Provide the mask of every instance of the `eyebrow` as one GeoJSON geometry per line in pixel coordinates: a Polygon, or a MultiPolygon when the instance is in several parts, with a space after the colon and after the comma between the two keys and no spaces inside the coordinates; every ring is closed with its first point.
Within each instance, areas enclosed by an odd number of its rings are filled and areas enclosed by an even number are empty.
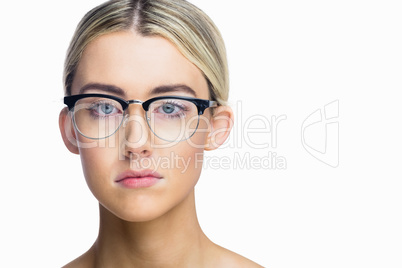
{"type": "MultiPolygon", "coordinates": [[[[167,85],[159,86],[154,88],[149,91],[149,95],[155,95],[173,92],[182,92],[190,94],[194,96],[194,97],[198,97],[195,91],[190,87],[186,85],[182,84],[176,84],[174,85],[167,85]]],[[[108,93],[112,93],[116,95],[122,96],[126,96],[126,94],[124,90],[123,89],[116,86],[104,84],[96,83],[90,83],[85,85],[79,90],[79,94],[83,94],[85,91],[90,90],[99,90],[104,91],[108,93]]]]}
{"type": "Polygon", "coordinates": [[[104,91],[110,93],[116,94],[117,95],[124,96],[126,95],[124,90],[118,87],[111,85],[96,83],[89,83],[84,86],[79,90],[79,94],[83,94],[85,91],[90,90],[99,90],[104,91]]]}
{"type": "Polygon", "coordinates": [[[154,88],[149,92],[150,95],[154,95],[166,93],[175,92],[182,92],[190,94],[194,96],[194,97],[198,97],[197,96],[196,92],[193,89],[186,85],[182,84],[178,84],[174,85],[165,85],[154,88]]]}

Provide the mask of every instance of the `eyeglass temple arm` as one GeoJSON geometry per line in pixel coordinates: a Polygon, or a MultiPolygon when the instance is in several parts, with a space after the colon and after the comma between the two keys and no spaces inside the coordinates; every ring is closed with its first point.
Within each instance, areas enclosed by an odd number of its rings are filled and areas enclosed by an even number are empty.
{"type": "Polygon", "coordinates": [[[201,107],[201,109],[199,109],[199,115],[203,114],[205,110],[206,109],[212,107],[217,107],[218,105],[217,101],[213,101],[209,100],[208,102],[203,104],[201,107]]]}

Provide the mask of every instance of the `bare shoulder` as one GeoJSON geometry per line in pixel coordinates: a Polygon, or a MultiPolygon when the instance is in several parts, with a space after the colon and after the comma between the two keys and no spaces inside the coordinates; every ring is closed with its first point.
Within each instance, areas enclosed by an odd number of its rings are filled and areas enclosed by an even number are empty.
{"type": "Polygon", "coordinates": [[[221,267],[242,268],[259,268],[264,267],[254,262],[249,259],[227,249],[217,245],[216,252],[216,254],[213,254],[216,256],[215,260],[215,264],[211,267],[221,267]]]}
{"type": "Polygon", "coordinates": [[[88,251],[79,257],[62,267],[63,268],[87,268],[94,267],[93,256],[93,255],[90,249],[89,251],[88,251]]]}

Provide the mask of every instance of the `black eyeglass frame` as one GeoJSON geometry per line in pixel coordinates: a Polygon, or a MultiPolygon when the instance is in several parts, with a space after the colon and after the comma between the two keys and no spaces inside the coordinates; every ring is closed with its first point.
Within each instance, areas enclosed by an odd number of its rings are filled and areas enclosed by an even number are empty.
{"type": "Polygon", "coordinates": [[[93,93],[95,94],[85,94],[73,95],[64,97],[64,102],[68,107],[69,110],[72,111],[77,101],[81,99],[89,97],[93,97],[108,98],[116,101],[120,103],[125,112],[130,104],[137,103],[142,105],[144,111],[148,112],[149,107],[151,103],[158,100],[167,99],[174,99],[190,101],[196,105],[198,111],[198,115],[202,115],[207,108],[213,107],[217,107],[218,105],[216,101],[195,98],[182,96],[160,96],[149,99],[145,101],[135,100],[125,100],[121,98],[111,95],[93,93]]]}
{"type": "MultiPolygon", "coordinates": [[[[117,101],[122,107],[124,115],[129,105],[134,103],[139,104],[143,107],[144,110],[147,114],[150,104],[156,101],[166,99],[172,99],[185,100],[193,103],[197,107],[198,113],[198,118],[197,125],[194,130],[198,129],[199,120],[199,116],[203,114],[206,109],[212,107],[218,107],[218,102],[214,101],[182,96],[161,96],[152,98],[145,101],[135,100],[125,100],[121,98],[112,95],[102,94],[92,93],[94,94],[85,94],[73,95],[64,97],[64,102],[68,107],[69,111],[73,112],[76,102],[83,98],[92,97],[108,98],[117,101]]],[[[105,137],[97,138],[89,137],[85,135],[77,128],[80,134],[90,139],[97,140],[107,138],[111,136],[120,128],[122,121],[116,130],[116,131],[105,137]]],[[[153,130],[146,115],[146,120],[148,125],[153,133],[158,137],[164,140],[172,142],[161,137],[153,131],[153,130]]],[[[185,138],[187,139],[193,136],[195,131],[189,136],[185,138]]],[[[77,127],[75,124],[75,120],[73,119],[75,127],[77,127]]]]}

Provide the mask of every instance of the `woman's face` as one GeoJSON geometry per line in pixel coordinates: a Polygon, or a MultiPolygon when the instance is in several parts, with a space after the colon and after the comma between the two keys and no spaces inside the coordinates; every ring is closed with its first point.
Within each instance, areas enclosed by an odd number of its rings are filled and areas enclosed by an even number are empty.
{"type": "MultiPolygon", "coordinates": [[[[147,221],[162,215],[187,198],[193,190],[201,172],[203,147],[194,145],[202,145],[206,142],[208,134],[208,122],[210,114],[206,109],[197,131],[189,140],[173,143],[166,142],[153,135],[145,120],[145,113],[140,104],[130,104],[127,112],[131,116],[114,135],[102,140],[91,140],[74,131],[75,137],[81,145],[78,149],[81,158],[84,174],[89,188],[103,206],[120,218],[129,221],[147,221]],[[122,183],[117,180],[131,170],[140,172],[145,170],[158,172],[160,178],[142,187],[122,183]]],[[[201,71],[191,63],[166,39],[159,37],[144,37],[131,32],[119,32],[101,36],[90,43],[84,51],[72,84],[72,95],[84,93],[98,93],[112,95],[128,100],[138,100],[145,101],[154,97],[167,95],[195,97],[208,100],[209,94],[207,83],[201,71]],[[183,85],[193,90],[194,94],[182,87],[171,87],[171,86],[183,85]],[[121,92],[112,91],[110,86],[121,89],[121,92]],[[164,86],[168,86],[163,90],[159,90],[164,86]],[[107,85],[107,87],[96,85],[107,85]]]]}

